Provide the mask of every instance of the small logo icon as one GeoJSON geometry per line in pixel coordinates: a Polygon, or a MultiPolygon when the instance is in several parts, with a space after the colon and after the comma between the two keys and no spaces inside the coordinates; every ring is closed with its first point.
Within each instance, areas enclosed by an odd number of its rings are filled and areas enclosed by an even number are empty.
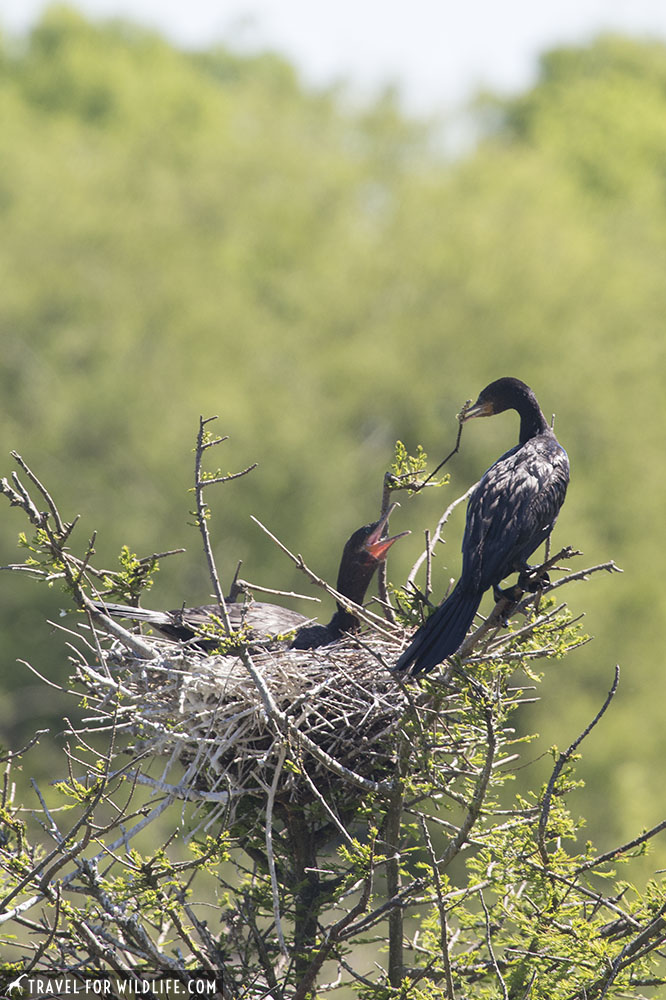
{"type": "Polygon", "coordinates": [[[11,996],[13,990],[19,989],[22,979],[26,977],[28,973],[23,973],[17,978],[9,983],[6,989],[8,996],[11,996]]]}

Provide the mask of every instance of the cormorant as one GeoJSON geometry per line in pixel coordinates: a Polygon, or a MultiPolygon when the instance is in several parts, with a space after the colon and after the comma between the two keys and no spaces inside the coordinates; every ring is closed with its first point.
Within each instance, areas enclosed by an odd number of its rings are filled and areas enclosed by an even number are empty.
{"type": "MultiPolygon", "coordinates": [[[[345,633],[355,631],[360,625],[357,616],[337,602],[337,609],[327,625],[313,624],[312,619],[285,607],[263,602],[251,602],[246,604],[228,603],[227,609],[232,627],[249,629],[256,644],[261,645],[287,633],[297,631],[289,648],[308,649],[332,643],[345,633]]],[[[373,575],[395,541],[409,532],[404,532],[389,538],[382,537],[394,504],[383,518],[356,530],[345,544],[340,562],[336,590],[355,604],[362,604],[373,575]]],[[[217,640],[200,636],[201,627],[219,621],[220,611],[218,604],[167,611],[159,611],[101,602],[95,602],[96,609],[108,615],[148,624],[168,638],[183,641],[192,641],[194,645],[204,649],[214,649],[217,640]]]]}
{"type": "Polygon", "coordinates": [[[519,572],[518,586],[525,590],[532,587],[527,559],[550,535],[565,496],[569,479],[569,458],[546,421],[533,391],[517,378],[505,377],[495,381],[482,390],[475,404],[463,414],[462,419],[493,415],[509,409],[515,409],[520,417],[519,442],[488,469],[469,499],[462,549],[463,556],[461,576],[453,591],[417,631],[411,643],[397,661],[396,670],[411,668],[412,675],[428,671],[459,649],[474,618],[484,592],[492,586],[497,600],[502,596],[499,583],[513,572],[519,572]]]}

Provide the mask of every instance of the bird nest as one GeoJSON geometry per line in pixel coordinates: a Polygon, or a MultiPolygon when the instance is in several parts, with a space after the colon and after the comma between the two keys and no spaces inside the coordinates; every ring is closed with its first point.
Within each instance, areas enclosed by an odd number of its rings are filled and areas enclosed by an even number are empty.
{"type": "Polygon", "coordinates": [[[178,759],[186,770],[178,786],[184,798],[194,794],[210,801],[222,802],[236,814],[241,803],[248,807],[253,797],[264,802],[269,789],[276,804],[311,801],[314,793],[339,802],[347,794],[357,800],[359,789],[376,790],[395,770],[396,737],[409,702],[403,688],[381,663],[393,660],[395,644],[374,638],[361,644],[351,637],[315,650],[264,650],[245,657],[205,655],[164,640],[145,640],[157,655],[152,659],[142,658],[118,641],[103,655],[103,670],[79,662],[77,675],[98,708],[95,718],[102,728],[113,715],[116,725],[139,739],[142,751],[178,759]]]}

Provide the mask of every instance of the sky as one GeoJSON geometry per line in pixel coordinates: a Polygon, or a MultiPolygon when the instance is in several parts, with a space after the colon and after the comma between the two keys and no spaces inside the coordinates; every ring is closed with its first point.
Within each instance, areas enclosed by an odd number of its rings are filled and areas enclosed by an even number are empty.
{"type": "MultiPolygon", "coordinates": [[[[305,79],[319,85],[346,79],[360,95],[371,95],[388,82],[398,84],[407,108],[428,113],[458,106],[482,87],[509,94],[525,88],[535,79],[539,53],[559,44],[585,42],[605,29],[666,40],[666,0],[481,0],[213,0],[70,0],[70,4],[94,19],[120,15],[158,29],[177,44],[188,47],[205,47],[223,40],[245,49],[274,48],[288,56],[299,68],[305,79]]],[[[46,0],[0,0],[0,26],[13,33],[25,31],[46,5],[46,0]]]]}

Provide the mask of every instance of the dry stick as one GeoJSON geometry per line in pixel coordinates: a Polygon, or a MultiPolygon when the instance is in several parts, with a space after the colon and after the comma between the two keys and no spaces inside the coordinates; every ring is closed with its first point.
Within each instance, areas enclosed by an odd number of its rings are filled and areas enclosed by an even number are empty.
{"type": "Polygon", "coordinates": [[[9,781],[8,772],[10,768],[11,762],[20,758],[28,752],[39,740],[40,736],[50,732],[51,731],[47,729],[36,731],[27,744],[17,751],[8,751],[0,755],[0,764],[7,764],[8,766],[4,774],[3,778],[5,786],[0,804],[3,809],[7,807],[8,799],[6,787],[9,781]]]}
{"type": "Polygon", "coordinates": [[[407,578],[406,583],[407,586],[414,586],[415,577],[418,571],[425,560],[430,559],[441,537],[442,531],[450,516],[457,506],[466,500],[479,483],[474,483],[468,490],[449,505],[442,515],[424,551],[419,557],[412,568],[407,578]]]}
{"type": "Polygon", "coordinates": [[[462,848],[481,811],[487,788],[492,772],[497,743],[493,725],[492,712],[490,707],[486,704],[484,711],[487,734],[487,747],[486,758],[471,801],[458,833],[449,843],[440,861],[440,866],[445,867],[455,858],[462,848]]]}
{"type": "Polygon", "coordinates": [[[322,794],[316,786],[314,782],[301,762],[300,767],[301,773],[305,779],[313,794],[338,830],[347,842],[353,845],[354,839],[330,806],[322,794]]]}
{"type": "MultiPolygon", "coordinates": [[[[203,480],[201,470],[203,452],[209,447],[222,443],[227,437],[218,438],[207,442],[204,435],[206,425],[217,417],[205,418],[201,415],[197,440],[195,464],[195,489],[197,508],[197,522],[202,536],[204,549],[215,594],[225,629],[229,635],[234,634],[221,586],[213,553],[207,522],[207,506],[203,498],[203,487],[214,482],[226,481],[227,477],[219,477],[214,480],[203,480]]],[[[242,650],[240,656],[261,696],[267,715],[284,725],[285,718],[279,710],[272,696],[255,667],[251,657],[247,650],[242,650]]],[[[236,478],[249,472],[254,467],[249,467],[243,472],[228,478],[236,478]]]]}
{"type": "Polygon", "coordinates": [[[309,595],[305,595],[292,591],[288,592],[255,584],[237,577],[235,583],[240,591],[255,591],[271,595],[314,602],[321,603],[321,599],[317,597],[309,595]]]}
{"type": "Polygon", "coordinates": [[[544,867],[548,867],[549,858],[545,843],[545,837],[552,797],[557,779],[564,766],[581,743],[596,725],[605,713],[617,690],[620,672],[620,666],[616,664],[613,684],[602,706],[594,718],[585,729],[569,747],[565,752],[560,755],[553,771],[544,796],[537,831],[537,838],[539,851],[544,867]]]}
{"type": "Polygon", "coordinates": [[[436,892],[440,923],[440,945],[444,967],[447,995],[448,1000],[455,1000],[455,996],[450,963],[448,935],[448,926],[439,870],[425,818],[421,813],[420,818],[421,828],[428,853],[436,892]]]}
{"type": "Polygon", "coordinates": [[[142,640],[137,634],[128,631],[107,615],[101,612],[82,590],[79,599],[92,622],[96,622],[101,625],[106,632],[121,641],[123,645],[134,653],[138,659],[145,659],[150,660],[157,659],[159,654],[152,646],[142,640]]]}
{"type": "Polygon", "coordinates": [[[461,438],[465,414],[471,404],[471,400],[467,400],[460,411],[457,415],[458,425],[458,429],[456,443],[452,451],[444,458],[430,475],[414,490],[414,494],[420,491],[453,456],[458,452],[461,438]]]}
{"type": "MultiPolygon", "coordinates": [[[[347,937],[355,937],[360,933],[366,931],[377,923],[384,919],[385,914],[395,907],[405,907],[409,904],[416,905],[420,903],[425,903],[431,901],[426,893],[420,898],[416,897],[416,893],[428,887],[428,878],[414,878],[409,885],[401,889],[398,895],[382,903],[371,912],[348,928],[347,937]]],[[[449,896],[460,895],[463,890],[458,890],[449,896]]]]}
{"type": "MultiPolygon", "coordinates": [[[[108,781],[123,773],[123,768],[111,775],[108,771],[104,776],[99,791],[75,825],[63,838],[59,846],[31,870],[18,886],[0,902],[0,910],[4,909],[8,901],[29,884],[30,880],[34,878],[76,832],[93,812],[108,786],[108,781]]],[[[157,818],[173,801],[173,797],[167,795],[164,800],[137,824],[110,845],[106,845],[100,852],[91,859],[86,859],[91,863],[96,863],[108,853],[116,850],[121,846],[127,846],[133,837],[157,818]]],[[[41,892],[31,897],[7,912],[0,913],[0,925],[17,917],[42,901],[47,894],[43,878],[40,883],[41,892]]],[[[61,883],[63,887],[69,884],[79,873],[78,869],[71,872],[62,879],[61,883]]],[[[72,851],[74,856],[84,848],[79,841],[72,851]]],[[[117,818],[112,825],[117,826],[119,821],[117,818]]],[[[111,759],[107,758],[107,766],[111,759]]]]}
{"type": "Polygon", "coordinates": [[[364,881],[362,893],[356,905],[335,924],[325,929],[323,942],[301,980],[291,1000],[305,1000],[312,988],[317,975],[323,965],[328,958],[337,941],[341,939],[345,931],[367,907],[370,899],[372,889],[374,869],[374,858],[370,858],[370,871],[364,881]]]}
{"type": "Polygon", "coordinates": [[[138,561],[140,565],[158,561],[167,557],[177,554],[181,554],[186,552],[186,548],[177,548],[156,553],[140,558],[138,561]]]}
{"type": "MultiPolygon", "coordinates": [[[[51,946],[55,938],[60,920],[61,904],[61,897],[62,891],[60,885],[54,887],[55,898],[54,905],[55,912],[54,913],[53,924],[43,942],[36,948],[33,958],[25,968],[25,973],[30,973],[37,965],[42,957],[48,950],[51,946]]],[[[45,923],[47,918],[43,916],[45,923]]]]}
{"type": "MultiPolygon", "coordinates": [[[[640,927],[639,922],[627,911],[622,909],[614,899],[604,896],[600,893],[590,889],[583,885],[553,871],[549,871],[548,875],[549,879],[567,887],[567,889],[579,894],[590,900],[594,905],[595,911],[602,906],[618,916],[619,920],[627,923],[635,929],[640,927]]],[[[524,858],[524,865],[537,873],[542,873],[543,869],[534,862],[524,858]]]]}
{"type": "MultiPolygon", "coordinates": [[[[85,810],[67,834],[61,835],[59,843],[45,858],[41,859],[0,903],[0,910],[5,910],[8,903],[34,880],[47,866],[51,865],[49,872],[54,871],[84,848],[85,844],[78,842],[64,856],[62,863],[55,861],[57,855],[85,823],[84,838],[86,844],[92,830],[87,822],[107,790],[111,763],[111,750],[107,756],[100,786],[85,810]]],[[[40,893],[18,905],[11,910],[0,915],[0,924],[4,923],[40,902],[48,892],[44,875],[40,880],[40,893]]],[[[63,879],[63,885],[67,884],[75,876],[75,871],[63,879]]]]}
{"type": "Polygon", "coordinates": [[[428,601],[432,590],[432,561],[433,551],[431,547],[430,532],[426,527],[424,534],[425,542],[425,552],[427,556],[426,563],[425,596],[428,601]]]}
{"type": "MultiPolygon", "coordinates": [[[[394,609],[391,603],[388,590],[387,562],[384,558],[380,563],[377,573],[378,598],[384,609],[384,613],[387,620],[392,624],[396,625],[396,619],[394,609]]],[[[395,507],[400,506],[397,502],[391,503],[390,499],[391,493],[389,484],[390,474],[386,472],[384,479],[380,517],[384,517],[391,514],[395,507]]]]}
{"type": "Polygon", "coordinates": [[[323,589],[344,607],[349,609],[357,616],[369,624],[386,638],[395,639],[396,635],[386,629],[387,622],[383,619],[364,608],[356,604],[337,591],[314,573],[305,563],[301,555],[295,555],[257,518],[251,514],[251,518],[312,582],[323,589]]]}
{"type": "Polygon", "coordinates": [[[578,867],[575,874],[579,875],[586,871],[597,867],[637,847],[651,839],[666,828],[666,819],[646,832],[631,841],[621,845],[613,849],[578,867]]]}
{"type": "MultiPolygon", "coordinates": [[[[394,625],[396,622],[394,610],[390,602],[388,590],[387,567],[386,560],[383,560],[378,567],[377,578],[378,596],[384,608],[386,618],[394,625]]],[[[380,517],[384,517],[391,508],[391,492],[389,484],[389,472],[384,475],[380,513],[380,517]]]]}
{"type": "Polygon", "coordinates": [[[199,419],[199,428],[195,456],[195,484],[196,508],[196,520],[202,536],[204,550],[215,595],[220,610],[220,614],[227,634],[232,634],[232,629],[213,554],[207,523],[207,506],[203,497],[203,490],[205,483],[213,480],[202,480],[202,459],[204,451],[209,447],[219,444],[228,439],[227,437],[218,438],[210,441],[205,441],[205,426],[218,417],[211,417],[206,419],[201,415],[199,419]]]}
{"type": "Polygon", "coordinates": [[[502,975],[494,950],[492,943],[490,920],[490,916],[482,891],[479,896],[485,917],[486,931],[486,942],[490,956],[491,962],[501,986],[504,1000],[509,1000],[509,995],[506,983],[502,975]]]}
{"type": "MultiPolygon", "coordinates": [[[[465,640],[457,654],[464,659],[477,644],[480,639],[491,630],[500,626],[502,622],[507,616],[524,609],[526,601],[530,601],[534,595],[529,594],[525,599],[524,595],[519,601],[515,601],[508,597],[502,597],[496,604],[490,614],[475,631],[465,640]]],[[[622,572],[610,561],[575,573],[571,573],[559,580],[544,586],[543,593],[547,594],[568,582],[586,578],[593,573],[603,570],[622,572]]],[[[570,547],[565,547],[549,560],[537,568],[537,575],[541,575],[554,567],[559,560],[580,554],[577,550],[570,547]]]]}
{"type": "Polygon", "coordinates": [[[161,779],[153,778],[138,771],[128,771],[126,777],[133,780],[138,784],[147,786],[164,793],[175,800],[210,802],[227,804],[234,793],[227,791],[201,791],[188,785],[183,781],[176,785],[161,779]]]}
{"type": "Polygon", "coordinates": [[[65,524],[50,494],[18,453],[12,452],[14,458],[45,499],[55,525],[55,534],[49,522],[49,513],[39,511],[16,474],[12,472],[12,477],[16,490],[11,489],[6,479],[0,480],[0,492],[6,494],[11,506],[20,506],[32,524],[44,531],[52,554],[63,566],[63,576],[71,589],[77,604],[85,610],[93,620],[100,621],[108,631],[136,653],[139,658],[150,659],[156,656],[155,652],[143,642],[99,612],[82,588],[81,581],[84,572],[88,567],[89,558],[92,553],[92,542],[88,547],[86,556],[83,561],[73,556],[65,550],[64,544],[78,520],[78,515],[72,522],[65,524]]]}
{"type": "MultiPolygon", "coordinates": [[[[42,495],[46,501],[54,519],[57,531],[65,539],[70,534],[78,518],[78,514],[72,523],[65,525],[53,500],[49,493],[38,478],[34,474],[17,451],[12,451],[11,455],[23,470],[42,495]]],[[[15,480],[15,473],[13,477],[15,480]]]]}
{"type": "Polygon", "coordinates": [[[621,573],[624,571],[617,566],[613,560],[608,561],[568,575],[550,584],[546,591],[549,592],[567,583],[579,580],[585,580],[593,573],[601,571],[606,571],[610,573],[621,573]]]}
{"type": "Polygon", "coordinates": [[[278,760],[266,804],[266,843],[267,861],[270,875],[273,905],[273,910],[276,932],[280,951],[284,956],[289,957],[282,928],[280,909],[279,889],[273,849],[273,808],[279,780],[286,755],[286,748],[284,742],[280,747],[278,760]]]}
{"type": "MultiPolygon", "coordinates": [[[[637,934],[622,950],[612,963],[603,983],[603,988],[599,996],[599,1000],[603,1000],[607,995],[612,983],[623,968],[639,957],[638,953],[643,949],[643,954],[648,954],[656,948],[663,941],[666,924],[664,917],[666,910],[666,903],[660,907],[652,921],[637,934]],[[658,942],[651,942],[650,938],[659,937],[658,942]]],[[[592,990],[587,991],[592,995],[592,990]]]]}
{"type": "MultiPolygon", "coordinates": [[[[341,764],[318,746],[288,720],[279,710],[275,709],[273,716],[279,724],[284,727],[283,732],[299,744],[301,748],[306,750],[329,769],[352,785],[362,790],[383,793],[390,793],[391,783],[386,780],[377,782],[365,778],[341,764]]],[[[260,683],[264,684],[259,677],[260,683]]]]}
{"type": "MultiPolygon", "coordinates": [[[[385,830],[384,837],[387,847],[386,872],[386,892],[389,899],[399,894],[401,886],[400,861],[400,836],[404,798],[404,776],[407,772],[411,748],[409,741],[403,738],[400,743],[397,765],[385,820],[385,830]]],[[[388,911],[388,947],[389,951],[388,970],[389,985],[398,989],[403,979],[404,969],[403,946],[403,912],[401,907],[395,907],[388,911]]]]}
{"type": "Polygon", "coordinates": [[[242,565],[242,560],[239,560],[231,583],[227,597],[227,601],[230,603],[234,603],[242,589],[241,586],[242,581],[239,580],[239,576],[242,565]]]}

